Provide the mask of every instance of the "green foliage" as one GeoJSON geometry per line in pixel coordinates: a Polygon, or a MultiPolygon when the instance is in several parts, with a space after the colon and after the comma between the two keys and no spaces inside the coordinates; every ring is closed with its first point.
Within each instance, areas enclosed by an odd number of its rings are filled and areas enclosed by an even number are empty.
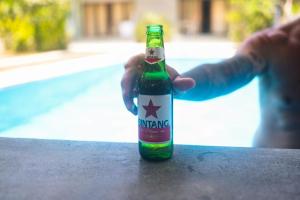
{"type": "Polygon", "coordinates": [[[273,22],[274,10],[275,5],[273,0],[261,1],[263,0],[249,0],[245,1],[237,0],[230,0],[230,11],[228,15],[229,29],[229,34],[228,32],[230,38],[236,41],[240,41],[252,34],[252,33],[265,28],[271,26],[273,22]]]}
{"type": "Polygon", "coordinates": [[[292,10],[293,14],[300,14],[300,0],[294,0],[292,10]]]}
{"type": "Polygon", "coordinates": [[[1,0],[0,9],[0,36],[2,39],[7,50],[16,52],[29,51],[42,51],[65,48],[67,43],[67,37],[65,27],[66,20],[68,12],[68,6],[67,1],[63,0],[1,0]]]}
{"type": "Polygon", "coordinates": [[[16,1],[10,0],[2,0],[0,7],[0,34],[7,49],[15,51],[26,51],[34,49],[34,40],[33,36],[34,32],[30,19],[26,12],[28,8],[25,1],[20,0],[16,1]]]}
{"type": "Polygon", "coordinates": [[[171,38],[171,32],[172,34],[171,26],[170,22],[168,20],[161,16],[153,13],[146,13],[137,23],[137,24],[135,28],[135,37],[136,41],[141,42],[145,42],[146,40],[146,26],[152,24],[159,24],[163,25],[164,36],[164,40],[168,42],[171,38]]]}
{"type": "Polygon", "coordinates": [[[61,1],[49,1],[45,3],[35,4],[32,6],[33,24],[35,31],[35,36],[36,48],[38,51],[42,51],[54,49],[62,49],[66,47],[67,41],[67,37],[65,28],[66,26],[66,20],[68,12],[68,6],[57,2],[63,2],[61,1]]]}

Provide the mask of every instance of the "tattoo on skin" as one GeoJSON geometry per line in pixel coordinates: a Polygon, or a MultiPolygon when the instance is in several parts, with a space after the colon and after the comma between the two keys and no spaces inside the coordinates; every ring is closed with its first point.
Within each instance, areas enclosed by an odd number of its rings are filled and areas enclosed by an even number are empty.
{"type": "Polygon", "coordinates": [[[204,100],[209,99],[223,95],[227,94],[245,85],[251,81],[258,74],[258,70],[253,61],[249,57],[241,55],[237,55],[231,58],[215,64],[205,64],[197,67],[183,74],[183,77],[189,77],[193,78],[196,82],[196,86],[192,89],[188,91],[175,97],[180,99],[195,100],[204,100]]]}

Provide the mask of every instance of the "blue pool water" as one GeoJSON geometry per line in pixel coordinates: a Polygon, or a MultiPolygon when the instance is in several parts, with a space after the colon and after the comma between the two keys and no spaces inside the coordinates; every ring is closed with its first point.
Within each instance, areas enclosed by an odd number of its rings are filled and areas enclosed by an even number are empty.
{"type": "MultiPolygon", "coordinates": [[[[123,66],[120,64],[64,76],[47,80],[33,82],[8,88],[0,89],[0,137],[56,139],[100,141],[125,142],[137,142],[137,118],[127,111],[123,105],[120,87],[120,80],[123,73],[123,66]]],[[[250,84],[231,94],[203,102],[194,102],[174,100],[174,142],[178,144],[188,144],[234,146],[251,146],[252,138],[259,121],[258,108],[257,80],[253,80],[250,84]]],[[[198,64],[217,61],[217,59],[204,60],[192,59],[188,60],[180,59],[172,59],[167,63],[182,72],[198,64]]]]}

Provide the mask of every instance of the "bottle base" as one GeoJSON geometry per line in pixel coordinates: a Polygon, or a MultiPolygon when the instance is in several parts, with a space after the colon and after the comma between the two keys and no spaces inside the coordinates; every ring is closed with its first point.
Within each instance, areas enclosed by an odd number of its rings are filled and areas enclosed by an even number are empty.
{"type": "Polygon", "coordinates": [[[139,141],[139,152],[142,158],[149,161],[163,161],[172,158],[173,152],[173,144],[171,141],[166,143],[160,144],[147,143],[139,141]]]}

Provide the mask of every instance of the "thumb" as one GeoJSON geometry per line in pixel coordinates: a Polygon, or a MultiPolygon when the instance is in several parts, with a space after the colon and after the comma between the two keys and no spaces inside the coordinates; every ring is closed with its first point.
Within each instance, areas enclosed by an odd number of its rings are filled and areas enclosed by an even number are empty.
{"type": "Polygon", "coordinates": [[[185,92],[195,87],[196,83],[194,79],[185,77],[177,76],[173,81],[173,86],[175,90],[175,91],[180,92],[185,92]]]}

